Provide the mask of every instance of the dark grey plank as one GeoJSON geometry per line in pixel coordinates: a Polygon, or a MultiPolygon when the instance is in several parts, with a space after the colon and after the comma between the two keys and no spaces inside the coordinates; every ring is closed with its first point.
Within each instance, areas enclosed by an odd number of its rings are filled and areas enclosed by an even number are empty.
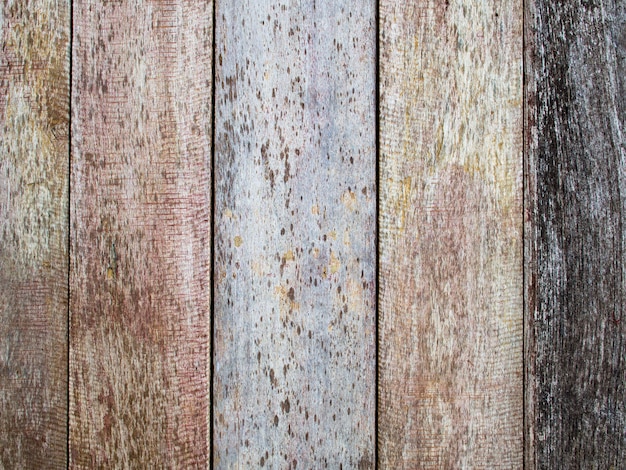
{"type": "Polygon", "coordinates": [[[623,3],[612,1],[578,1],[563,2],[537,0],[527,4],[527,54],[528,140],[529,144],[527,208],[534,214],[534,226],[527,247],[527,284],[529,293],[528,304],[527,368],[530,372],[527,397],[527,466],[542,468],[622,468],[626,461],[626,381],[624,363],[626,352],[624,306],[625,243],[624,218],[626,199],[624,122],[626,118],[626,9],[623,3]]]}

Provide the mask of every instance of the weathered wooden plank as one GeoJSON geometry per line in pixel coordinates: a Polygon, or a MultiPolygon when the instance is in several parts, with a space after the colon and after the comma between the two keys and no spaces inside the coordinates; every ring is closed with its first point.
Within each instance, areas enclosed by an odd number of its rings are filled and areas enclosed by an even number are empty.
{"type": "Polygon", "coordinates": [[[64,468],[67,460],[67,289],[69,118],[69,1],[21,0],[0,4],[0,235],[0,468],[64,468]]]}
{"type": "Polygon", "coordinates": [[[282,2],[242,0],[216,3],[216,198],[215,253],[216,257],[214,383],[215,468],[320,468],[327,466],[335,468],[370,468],[374,466],[375,376],[375,182],[375,2],[322,1],[282,2]]]}
{"type": "Polygon", "coordinates": [[[70,465],[76,468],[188,468],[208,465],[210,303],[210,178],[212,17],[211,1],[132,2],[128,3],[78,0],[74,2],[72,122],[70,301],[70,465]]]}
{"type": "Polygon", "coordinates": [[[562,2],[536,0],[528,1],[529,25],[527,43],[530,48],[528,78],[530,167],[537,184],[529,188],[530,207],[534,207],[534,227],[532,240],[536,245],[536,267],[528,274],[536,295],[529,307],[529,325],[536,348],[529,351],[527,362],[531,372],[529,386],[536,400],[529,403],[528,416],[533,420],[527,457],[529,468],[623,468],[626,458],[626,330],[624,318],[625,272],[626,154],[624,131],[626,113],[626,4],[615,0],[562,2]]]}
{"type": "Polygon", "coordinates": [[[382,0],[380,4],[380,187],[379,461],[382,468],[513,468],[522,466],[523,446],[523,360],[522,339],[523,310],[522,239],[523,224],[522,203],[522,3],[513,1],[437,1],[409,2],[382,0]]]}

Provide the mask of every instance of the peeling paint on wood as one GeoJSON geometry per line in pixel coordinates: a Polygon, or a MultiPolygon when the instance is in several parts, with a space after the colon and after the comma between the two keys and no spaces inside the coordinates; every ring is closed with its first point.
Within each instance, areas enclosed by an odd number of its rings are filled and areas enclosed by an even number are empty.
{"type": "Polygon", "coordinates": [[[380,108],[381,156],[379,181],[380,195],[379,426],[379,462],[382,468],[520,468],[523,454],[522,278],[522,2],[469,1],[407,2],[384,0],[380,2],[380,108]]]}
{"type": "Polygon", "coordinates": [[[216,26],[216,191],[215,380],[214,384],[215,468],[341,468],[374,468],[375,369],[375,181],[375,2],[333,1],[274,2],[243,0],[217,3],[216,26]]]}
{"type": "Polygon", "coordinates": [[[5,1],[0,7],[0,209],[0,468],[65,468],[67,460],[67,319],[68,169],[69,89],[69,1],[5,1]]]}
{"type": "Polygon", "coordinates": [[[209,434],[210,256],[210,196],[212,4],[206,1],[138,2],[128,3],[79,0],[74,2],[72,121],[70,307],[70,467],[74,468],[181,468],[204,467],[208,464],[209,434]]]}
{"type": "Polygon", "coordinates": [[[540,0],[527,0],[527,76],[529,173],[528,202],[534,224],[528,236],[530,265],[527,283],[534,295],[529,297],[528,316],[529,344],[526,361],[529,369],[527,393],[527,468],[623,468],[626,458],[626,321],[624,317],[626,266],[626,232],[624,228],[626,208],[626,140],[624,136],[626,111],[626,4],[614,0],[557,2],[540,0]]]}

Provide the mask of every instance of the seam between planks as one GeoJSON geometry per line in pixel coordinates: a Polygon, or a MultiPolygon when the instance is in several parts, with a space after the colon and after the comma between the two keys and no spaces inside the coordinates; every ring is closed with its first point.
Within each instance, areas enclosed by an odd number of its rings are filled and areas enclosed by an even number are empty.
{"type": "Polygon", "coordinates": [[[536,307],[536,285],[537,261],[536,230],[536,172],[534,134],[536,130],[536,84],[534,80],[534,56],[536,48],[533,30],[535,0],[522,0],[522,106],[522,156],[523,160],[522,187],[523,228],[522,233],[523,257],[522,273],[523,285],[522,360],[523,372],[522,376],[523,406],[522,418],[523,430],[522,436],[523,452],[522,465],[525,470],[532,470],[536,468],[534,449],[535,405],[534,387],[536,386],[534,373],[536,348],[534,322],[536,307]]]}
{"type": "Polygon", "coordinates": [[[375,232],[376,236],[375,247],[375,319],[374,323],[375,331],[375,375],[374,408],[375,412],[374,421],[374,468],[379,469],[379,428],[378,424],[379,410],[379,367],[380,363],[379,356],[379,326],[380,312],[379,308],[380,304],[379,300],[380,292],[380,220],[379,216],[380,212],[380,0],[375,0],[375,10],[374,14],[375,28],[375,88],[374,92],[375,132],[375,184],[376,196],[375,219],[375,232]]]}
{"type": "Polygon", "coordinates": [[[526,209],[527,205],[526,196],[526,186],[527,182],[526,165],[528,156],[526,146],[527,129],[526,94],[526,69],[527,65],[526,56],[526,0],[522,0],[522,113],[522,235],[522,287],[523,291],[522,300],[522,468],[526,470],[526,422],[527,418],[526,407],[526,389],[527,385],[526,372],[526,323],[527,319],[526,312],[527,305],[526,296],[526,277],[527,273],[526,266],[526,231],[527,227],[526,218],[526,209]]]}
{"type": "Polygon", "coordinates": [[[210,290],[210,306],[209,310],[210,314],[209,365],[209,402],[210,400],[208,421],[209,431],[208,468],[212,470],[214,466],[214,427],[213,423],[214,407],[214,346],[215,316],[215,222],[215,195],[216,191],[215,180],[215,145],[216,97],[216,4],[217,0],[213,0],[212,9],[212,17],[211,21],[212,27],[212,47],[211,70],[212,81],[211,82],[211,135],[210,158],[210,174],[211,180],[210,185],[211,195],[210,208],[211,206],[210,223],[210,290]]]}
{"type": "Polygon", "coordinates": [[[66,366],[67,373],[66,404],[66,468],[69,470],[70,464],[70,399],[71,345],[70,339],[71,315],[70,305],[71,299],[71,233],[72,229],[71,224],[71,203],[72,181],[71,177],[72,169],[72,104],[73,82],[73,0],[69,0],[69,28],[68,53],[69,57],[68,86],[68,171],[67,181],[68,183],[67,198],[67,293],[66,316],[66,353],[67,357],[66,366]]]}

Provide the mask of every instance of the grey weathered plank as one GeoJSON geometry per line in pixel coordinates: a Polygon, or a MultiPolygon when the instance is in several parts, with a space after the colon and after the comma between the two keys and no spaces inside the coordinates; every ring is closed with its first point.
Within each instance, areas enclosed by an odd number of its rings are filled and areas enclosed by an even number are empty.
{"type": "Polygon", "coordinates": [[[212,5],[210,1],[120,2],[77,0],[73,4],[72,149],[71,187],[70,326],[70,465],[74,468],[189,468],[207,467],[209,446],[210,240],[210,184],[212,5]]]}
{"type": "Polygon", "coordinates": [[[527,42],[529,48],[527,78],[530,176],[529,199],[534,224],[531,236],[533,258],[528,284],[536,292],[528,311],[531,347],[528,351],[530,401],[527,412],[530,419],[527,454],[528,468],[623,468],[626,458],[626,321],[624,317],[625,273],[626,153],[624,131],[626,116],[626,4],[615,0],[561,2],[542,0],[529,0],[527,42]]]}
{"type": "Polygon", "coordinates": [[[67,460],[67,269],[68,219],[69,39],[69,1],[21,0],[0,4],[0,332],[0,468],[64,468],[67,460]]]}
{"type": "Polygon", "coordinates": [[[261,466],[272,468],[373,467],[375,429],[375,161],[375,2],[322,1],[280,2],[243,0],[216,3],[216,124],[215,327],[214,440],[215,468],[243,468],[261,466]]]}
{"type": "Polygon", "coordinates": [[[414,2],[380,0],[380,192],[379,461],[382,468],[514,468],[523,465],[523,372],[522,327],[523,323],[522,102],[522,3],[513,1],[436,1],[414,2]]]}

